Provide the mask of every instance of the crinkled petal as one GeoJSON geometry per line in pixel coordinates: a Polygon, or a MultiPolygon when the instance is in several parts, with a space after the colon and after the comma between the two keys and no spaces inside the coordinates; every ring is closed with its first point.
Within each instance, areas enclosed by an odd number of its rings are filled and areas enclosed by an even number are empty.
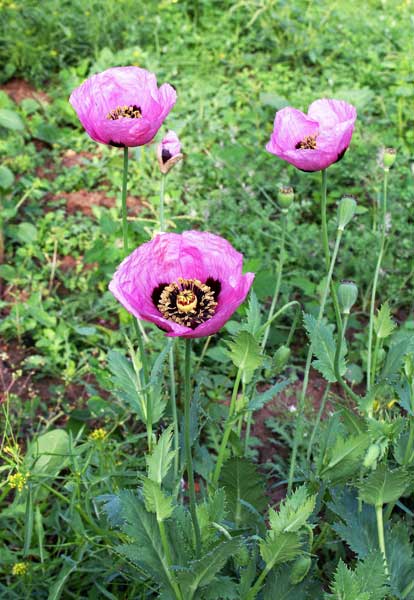
{"type": "Polygon", "coordinates": [[[70,102],[75,109],[82,124],[92,139],[101,143],[131,146],[141,146],[152,140],[176,101],[176,91],[168,84],[164,84],[158,89],[155,75],[141,68],[130,66],[112,68],[92,76],[72,92],[70,102]],[[143,118],[139,119],[122,118],[113,120],[107,118],[109,113],[119,107],[126,105],[137,105],[141,110],[143,118]]]}
{"type": "Polygon", "coordinates": [[[220,329],[246,297],[252,283],[254,275],[250,273],[242,276],[242,255],[233,248],[230,243],[219,236],[206,232],[188,231],[181,234],[170,233],[157,235],[153,240],[140,246],[125,259],[118,268],[110,284],[109,289],[125,308],[138,318],[152,322],[168,332],[169,336],[202,337],[214,333],[220,329]],[[165,319],[157,309],[152,299],[153,290],[160,285],[177,282],[179,278],[188,279],[198,279],[204,283],[209,277],[218,280],[221,286],[215,313],[213,317],[193,330],[165,319]]]}
{"type": "Polygon", "coordinates": [[[279,156],[279,153],[289,149],[294,149],[298,143],[308,136],[316,135],[319,129],[319,125],[317,121],[311,119],[298,110],[290,107],[286,107],[276,113],[274,124],[274,129],[269,143],[266,148],[270,152],[279,156]]]}
{"type": "Polygon", "coordinates": [[[319,122],[321,130],[325,130],[348,121],[355,122],[357,115],[355,107],[342,100],[328,99],[320,99],[315,101],[309,106],[308,113],[309,117],[319,122]]]}

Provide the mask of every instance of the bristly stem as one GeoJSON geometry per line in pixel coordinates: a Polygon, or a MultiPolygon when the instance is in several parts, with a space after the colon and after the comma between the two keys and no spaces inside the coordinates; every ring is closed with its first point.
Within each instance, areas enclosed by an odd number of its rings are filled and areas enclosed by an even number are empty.
{"type": "Polygon", "coordinates": [[[127,189],[128,167],[128,147],[125,146],[123,150],[123,169],[122,192],[122,215],[123,237],[124,255],[126,256],[128,253],[128,232],[127,209],[127,189]]]}
{"type": "Polygon", "coordinates": [[[191,338],[185,338],[185,361],[184,384],[184,439],[187,475],[190,505],[190,511],[194,529],[196,550],[197,557],[200,557],[201,547],[201,538],[196,509],[196,501],[194,475],[192,456],[191,429],[190,411],[191,409],[191,379],[190,375],[191,369],[191,338]]]}
{"type": "Polygon", "coordinates": [[[159,217],[160,232],[165,232],[165,223],[164,208],[164,204],[165,186],[166,174],[162,174],[161,178],[160,191],[159,217]]]}
{"type": "Polygon", "coordinates": [[[269,313],[268,319],[268,323],[263,337],[261,349],[263,353],[264,352],[269,334],[270,330],[270,324],[278,299],[282,280],[283,268],[285,257],[285,243],[287,223],[287,210],[282,210],[281,221],[281,225],[282,231],[279,254],[279,259],[277,267],[277,275],[275,288],[269,313]]]}
{"type": "Polygon", "coordinates": [[[367,368],[367,392],[369,390],[376,374],[371,372],[372,365],[372,346],[374,322],[375,304],[377,286],[380,269],[384,252],[386,232],[387,195],[388,179],[388,169],[384,169],[383,194],[383,203],[381,231],[380,246],[373,282],[371,295],[370,314],[369,324],[368,343],[367,368]]]}
{"type": "Polygon", "coordinates": [[[379,547],[383,557],[385,574],[389,577],[389,572],[386,555],[385,542],[384,536],[383,513],[383,507],[381,503],[375,507],[376,511],[377,530],[378,536],[379,547]]]}
{"type": "Polygon", "coordinates": [[[223,435],[217,458],[215,470],[213,476],[213,483],[217,485],[220,475],[223,463],[228,440],[229,439],[233,424],[233,418],[235,413],[236,407],[237,395],[241,380],[242,370],[238,369],[232,393],[228,415],[226,421],[223,435]]]}
{"type": "MultiPolygon", "coordinates": [[[[338,252],[343,231],[340,229],[337,230],[336,240],[332,258],[329,249],[329,243],[327,231],[327,217],[326,213],[327,199],[327,178],[326,171],[322,171],[321,215],[322,235],[322,239],[325,257],[325,261],[328,267],[328,272],[317,320],[316,327],[318,327],[322,320],[329,289],[331,284],[332,276],[338,252]]],[[[298,404],[298,410],[295,427],[295,432],[289,471],[288,484],[288,495],[292,490],[293,480],[296,467],[297,454],[299,442],[302,434],[304,423],[304,416],[306,395],[313,352],[311,343],[310,342],[305,367],[304,378],[301,393],[298,404]]]]}

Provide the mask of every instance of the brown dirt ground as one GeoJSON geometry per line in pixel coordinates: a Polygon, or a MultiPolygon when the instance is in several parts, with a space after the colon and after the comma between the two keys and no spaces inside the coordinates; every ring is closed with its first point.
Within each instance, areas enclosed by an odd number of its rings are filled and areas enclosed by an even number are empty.
{"type": "Polygon", "coordinates": [[[25,99],[31,98],[42,103],[50,103],[50,98],[45,92],[36,90],[32,85],[23,79],[13,78],[4,85],[0,86],[0,90],[6,92],[13,101],[19,104],[25,99]]]}
{"type": "MultiPolygon", "coordinates": [[[[110,208],[116,205],[116,198],[107,196],[104,192],[100,191],[93,192],[86,190],[80,190],[78,191],[61,193],[56,195],[56,199],[61,198],[66,198],[66,209],[69,214],[73,214],[79,212],[87,216],[92,216],[92,205],[110,208]]],[[[135,216],[140,213],[144,204],[142,198],[133,196],[127,196],[127,205],[129,214],[135,216]]]]}

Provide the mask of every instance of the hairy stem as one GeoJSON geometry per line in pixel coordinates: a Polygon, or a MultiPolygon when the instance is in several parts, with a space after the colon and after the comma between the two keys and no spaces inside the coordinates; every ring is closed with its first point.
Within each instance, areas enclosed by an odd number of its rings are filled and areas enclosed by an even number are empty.
{"type": "Polygon", "coordinates": [[[383,507],[381,503],[375,507],[376,509],[376,517],[377,527],[378,539],[380,550],[383,556],[384,564],[384,569],[387,576],[389,576],[388,564],[387,563],[385,544],[384,535],[383,512],[383,507]]]}
{"type": "Polygon", "coordinates": [[[122,215],[123,237],[124,255],[126,256],[128,253],[128,232],[127,209],[127,190],[128,168],[128,147],[124,147],[123,152],[123,168],[122,191],[122,215]]]}
{"type": "Polygon", "coordinates": [[[165,230],[164,204],[165,186],[166,174],[162,174],[161,178],[160,195],[159,214],[159,218],[160,232],[164,232],[165,230]]]}
{"type": "Polygon", "coordinates": [[[190,510],[194,531],[197,557],[200,557],[201,547],[201,538],[196,509],[196,504],[195,487],[192,454],[190,413],[191,401],[191,380],[190,376],[191,364],[191,338],[185,339],[185,364],[184,387],[185,391],[184,398],[184,437],[186,464],[188,483],[190,506],[190,510]]]}
{"type": "Polygon", "coordinates": [[[384,169],[383,196],[383,203],[381,232],[379,252],[373,281],[371,296],[369,325],[368,342],[367,369],[367,391],[369,391],[375,375],[371,370],[372,364],[372,347],[374,323],[375,303],[378,280],[385,247],[386,227],[387,196],[388,180],[388,170],[384,169]]]}

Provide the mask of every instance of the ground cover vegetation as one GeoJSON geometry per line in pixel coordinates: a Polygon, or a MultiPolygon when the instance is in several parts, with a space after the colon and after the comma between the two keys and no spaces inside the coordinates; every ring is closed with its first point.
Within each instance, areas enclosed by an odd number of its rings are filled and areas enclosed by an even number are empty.
{"type": "MultiPolygon", "coordinates": [[[[2,0],[0,28],[0,206],[0,382],[2,421],[0,444],[0,597],[10,599],[274,599],[409,600],[414,598],[413,509],[414,436],[413,201],[413,23],[411,1],[366,2],[362,16],[353,2],[258,1],[42,2],[2,0]],[[155,73],[159,83],[173,86],[159,102],[166,112],[158,112],[156,91],[139,106],[127,100],[107,109],[112,131],[129,116],[132,128],[150,106],[156,138],[131,137],[125,150],[119,138],[91,140],[79,121],[83,106],[105,102],[105,86],[71,106],[68,98],[83,81],[110,68],[130,65],[155,73]],[[318,152],[324,134],[342,159],[319,162],[307,173],[300,153],[318,152]],[[342,100],[335,108],[343,136],[339,139],[326,124],[332,104],[311,104],[324,97],[342,100]],[[294,106],[320,123],[317,131],[289,108],[294,106]],[[304,134],[289,148],[290,133],[300,127],[304,134]],[[275,113],[282,119],[273,132],[275,113]]],[[[121,86],[117,70],[113,90],[121,86]]]]}

